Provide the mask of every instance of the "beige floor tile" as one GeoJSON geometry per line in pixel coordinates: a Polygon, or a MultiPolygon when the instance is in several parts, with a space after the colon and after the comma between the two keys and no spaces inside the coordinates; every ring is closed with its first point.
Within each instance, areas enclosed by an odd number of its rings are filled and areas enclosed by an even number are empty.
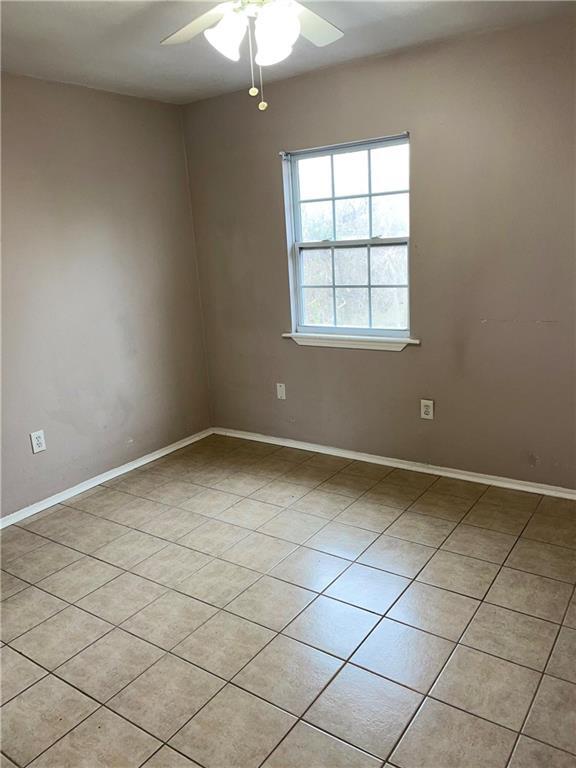
{"type": "Polygon", "coordinates": [[[172,591],[168,591],[127,620],[122,625],[123,629],[167,650],[171,649],[216,613],[217,609],[188,596],[172,591]]]}
{"type": "Polygon", "coordinates": [[[0,768],[18,768],[15,763],[12,762],[9,758],[2,754],[0,754],[0,768]]]}
{"type": "Polygon", "coordinates": [[[563,621],[564,624],[573,628],[576,628],[576,591],[573,595],[563,621]]]}
{"type": "Polygon", "coordinates": [[[405,469],[395,468],[387,475],[386,479],[395,484],[415,488],[424,491],[431,486],[438,480],[437,476],[430,473],[421,472],[405,469]]]}
{"type": "Polygon", "coordinates": [[[132,567],[132,572],[163,585],[170,587],[176,587],[192,574],[211,562],[211,557],[207,555],[176,544],[169,544],[168,546],[140,563],[132,567]]]}
{"type": "Polygon", "coordinates": [[[294,468],[283,476],[283,480],[298,485],[310,488],[315,488],[335,473],[331,470],[314,467],[309,467],[301,465],[295,465],[294,468]]]}
{"type": "Polygon", "coordinates": [[[385,618],[363,643],[350,660],[355,664],[422,693],[427,693],[454,648],[454,643],[436,636],[385,618]]]}
{"type": "Polygon", "coordinates": [[[278,635],[251,661],[236,676],[233,681],[237,685],[262,698],[296,715],[302,715],[342,665],[342,662],[330,655],[288,637],[278,635]]]}
{"type": "Polygon", "coordinates": [[[297,465],[312,458],[313,454],[311,451],[289,447],[281,447],[274,453],[277,458],[285,459],[297,465]]]}
{"type": "Polygon", "coordinates": [[[152,754],[157,750],[161,743],[135,726],[105,708],[101,708],[69,733],[35,761],[34,768],[82,768],[90,766],[122,768],[137,768],[152,754]]]}
{"type": "Polygon", "coordinates": [[[358,558],[360,563],[371,566],[407,577],[414,577],[430,559],[435,553],[437,549],[392,537],[383,534],[358,558]]]}
{"type": "Polygon", "coordinates": [[[264,763],[262,768],[380,768],[381,761],[305,723],[300,721],[264,763]]]}
{"type": "Polygon", "coordinates": [[[75,509],[64,507],[31,523],[28,528],[57,542],[78,550],[86,554],[90,554],[96,550],[127,532],[126,527],[105,519],[102,519],[75,509]]]}
{"type": "Polygon", "coordinates": [[[323,590],[349,566],[349,561],[305,547],[299,547],[270,571],[270,575],[288,582],[319,592],[323,590]]]}
{"type": "Polygon", "coordinates": [[[180,504],[181,507],[205,516],[212,517],[218,514],[241,500],[242,496],[211,489],[207,489],[186,502],[180,504]]]}
{"type": "Polygon", "coordinates": [[[456,496],[451,496],[446,494],[438,493],[432,489],[425,492],[410,508],[410,512],[432,516],[454,522],[459,522],[470,508],[473,501],[456,496]]]}
{"type": "Polygon", "coordinates": [[[27,588],[30,584],[14,576],[3,571],[0,571],[0,588],[1,600],[4,600],[27,588]]]}
{"type": "Polygon", "coordinates": [[[517,730],[521,727],[541,677],[540,673],[467,647],[459,646],[451,657],[431,691],[432,697],[503,726],[517,730]]]}
{"type": "Polygon", "coordinates": [[[4,570],[31,583],[35,583],[83,557],[81,553],[56,543],[45,540],[45,545],[14,559],[2,563],[4,570]]]}
{"type": "Polygon", "coordinates": [[[539,575],[557,579],[568,582],[572,584],[576,583],[576,550],[521,538],[517,542],[506,561],[507,566],[539,575]]]}
{"type": "Polygon", "coordinates": [[[263,648],[275,635],[273,631],[231,614],[222,611],[210,619],[175,647],[172,652],[193,663],[219,676],[229,680],[263,648]]]}
{"type": "Polygon", "coordinates": [[[482,599],[499,571],[499,566],[489,562],[472,558],[446,551],[438,551],[419,574],[417,580],[428,584],[457,592],[472,597],[482,599]]]}
{"type": "Polygon", "coordinates": [[[544,675],[543,679],[523,729],[523,733],[553,746],[576,754],[576,686],[572,683],[544,675]]]}
{"type": "Polygon", "coordinates": [[[293,470],[294,466],[293,462],[282,459],[276,458],[273,456],[258,460],[250,465],[249,470],[252,474],[259,475],[273,479],[283,476],[287,473],[293,470]]]}
{"type": "Polygon", "coordinates": [[[435,493],[448,495],[472,501],[478,500],[487,489],[488,485],[477,483],[446,477],[441,477],[430,487],[435,493]]]}
{"type": "Polygon", "coordinates": [[[139,528],[160,515],[163,512],[169,509],[167,506],[154,501],[133,496],[128,496],[129,500],[118,509],[108,512],[103,517],[124,526],[135,528],[139,528]]]}
{"type": "Polygon", "coordinates": [[[459,524],[442,546],[443,549],[460,554],[478,558],[499,564],[503,563],[514,544],[516,540],[515,536],[464,524],[459,524]]]}
{"type": "Polygon", "coordinates": [[[519,535],[532,515],[531,511],[519,509],[515,509],[505,506],[497,505],[486,502],[482,499],[473,507],[464,519],[464,523],[487,529],[493,530],[508,534],[519,535]]]}
{"type": "Polygon", "coordinates": [[[2,749],[13,761],[22,766],[27,764],[96,709],[98,705],[78,691],[54,677],[50,675],[45,677],[2,707],[2,749]]]}
{"type": "Polygon", "coordinates": [[[230,612],[274,630],[280,631],[315,598],[315,593],[297,586],[265,576],[232,601],[227,607],[230,612]]]}
{"type": "Polygon", "coordinates": [[[576,500],[549,496],[544,496],[537,509],[538,514],[547,515],[551,517],[566,517],[571,518],[576,512],[576,500]]]}
{"type": "Polygon", "coordinates": [[[47,544],[47,540],[28,530],[13,525],[3,530],[0,534],[0,549],[3,565],[11,560],[33,551],[47,544]]]}
{"type": "Polygon", "coordinates": [[[347,664],[311,707],[305,717],[306,721],[372,754],[384,759],[388,756],[394,745],[422,700],[422,696],[383,678],[366,671],[347,664]]]}
{"type": "Polygon", "coordinates": [[[477,600],[428,585],[417,583],[413,583],[388,613],[388,617],[430,632],[450,640],[458,640],[479,604],[477,600]]]}
{"type": "Polygon", "coordinates": [[[326,595],[380,614],[384,614],[410,583],[406,578],[358,564],[354,564],[326,590],[326,595]]]}
{"type": "Polygon", "coordinates": [[[3,646],[0,650],[0,664],[2,676],[0,688],[0,704],[4,704],[8,701],[13,698],[45,676],[47,672],[36,664],[13,650],[7,646],[3,646]]]}
{"type": "Polygon", "coordinates": [[[519,664],[543,671],[558,632],[558,626],[543,620],[501,607],[482,603],[463,636],[461,643],[519,664]]]}
{"type": "Polygon", "coordinates": [[[168,508],[161,514],[156,516],[151,520],[141,525],[136,526],[142,531],[158,537],[164,539],[174,542],[181,538],[204,523],[208,518],[195,512],[179,508],[168,508]]]}
{"type": "Polygon", "coordinates": [[[66,607],[66,603],[59,599],[33,587],[29,587],[2,601],[2,620],[0,628],[0,636],[3,642],[8,642],[44,621],[66,607]]]}
{"type": "Polygon", "coordinates": [[[130,573],[124,574],[78,601],[77,606],[113,624],[119,624],[163,594],[167,588],[130,573]]]}
{"type": "Polygon", "coordinates": [[[306,542],[307,546],[340,557],[352,560],[359,556],[379,535],[372,531],[334,522],[329,522],[317,533],[306,542]]]}
{"type": "Polygon", "coordinates": [[[145,764],[145,768],[197,768],[198,764],[191,761],[171,748],[164,745],[161,749],[152,756],[145,764]]]}
{"type": "Polygon", "coordinates": [[[294,717],[252,695],[228,684],[182,729],[171,740],[172,745],[207,768],[257,768],[284,736],[296,721],[294,717]]]}
{"type": "Polygon", "coordinates": [[[161,740],[166,741],[180,728],[225,684],[223,680],[168,653],[148,669],[108,702],[108,707],[161,740]]]}
{"type": "Polygon", "coordinates": [[[220,560],[214,560],[178,585],[178,590],[184,593],[218,607],[223,607],[260,578],[260,574],[250,569],[220,560]]]}
{"type": "Polygon", "coordinates": [[[121,568],[128,569],[167,546],[167,541],[136,530],[132,530],[94,552],[94,557],[121,568]]]}
{"type": "Polygon", "coordinates": [[[120,569],[91,557],[84,557],[70,565],[40,581],[37,586],[48,592],[69,602],[74,602],[87,595],[123,573],[120,569]]]}
{"type": "Polygon", "coordinates": [[[181,480],[167,480],[164,477],[164,482],[148,492],[143,494],[145,497],[168,505],[177,507],[202,493],[205,489],[201,486],[181,480]]]}
{"type": "Polygon", "coordinates": [[[371,488],[364,498],[373,501],[395,508],[402,510],[406,509],[420,497],[424,491],[416,488],[391,482],[388,477],[371,488]]]}
{"type": "Polygon", "coordinates": [[[314,453],[306,462],[306,466],[311,466],[330,469],[335,473],[341,470],[352,463],[350,459],[322,453],[314,453]]]}
{"type": "Polygon", "coordinates": [[[456,524],[450,521],[427,515],[422,515],[409,511],[401,515],[386,531],[386,535],[392,536],[420,544],[436,547],[440,546],[454,528],[456,524]]]}
{"type": "Polygon", "coordinates": [[[509,768],[576,768],[576,757],[570,755],[564,752],[524,736],[521,736],[515,748],[509,764],[509,768]]]}
{"type": "Polygon", "coordinates": [[[394,766],[401,768],[470,768],[505,768],[514,744],[516,736],[512,731],[431,699],[427,699],[407,730],[391,757],[394,766]]]}
{"type": "Polygon", "coordinates": [[[520,509],[533,512],[536,508],[542,498],[540,495],[516,490],[490,486],[482,498],[483,502],[499,505],[512,509],[520,509]]]}
{"type": "Polygon", "coordinates": [[[488,602],[552,621],[561,622],[572,591],[571,585],[539,576],[507,568],[503,568],[484,599],[488,602]]]}
{"type": "Polygon", "coordinates": [[[283,634],[296,639],[339,657],[348,658],[380,619],[374,614],[332,599],[320,596],[312,603],[284,629],[283,634]]]}
{"type": "Polygon", "coordinates": [[[528,538],[548,543],[571,548],[576,548],[576,516],[570,518],[554,516],[537,512],[532,518],[524,530],[522,535],[528,538]]]}
{"type": "MultiPolygon", "coordinates": [[[[257,475],[253,475],[247,472],[239,472],[231,474],[225,479],[211,485],[218,490],[242,496],[247,496],[254,493],[263,487],[269,484],[269,479],[257,475]]],[[[270,494],[266,494],[267,498],[259,498],[259,500],[273,502],[270,497],[270,494]]]]}
{"type": "Polygon", "coordinates": [[[311,515],[292,509],[286,509],[259,529],[260,532],[286,540],[298,544],[302,544],[326,525],[327,521],[317,516],[311,515]]]}
{"type": "Polygon", "coordinates": [[[115,630],[101,638],[57,669],[57,674],[65,680],[99,701],[104,702],[111,698],[164,654],[162,650],[119,629],[115,630]]]}
{"type": "Polygon", "coordinates": [[[220,556],[231,546],[249,535],[249,529],[230,524],[217,519],[209,519],[199,527],[195,529],[180,539],[178,543],[213,556],[220,556]]]}
{"type": "Polygon", "coordinates": [[[46,668],[52,670],[105,634],[113,628],[110,624],[75,607],[71,606],[43,622],[20,637],[12,643],[13,647],[46,668]]]}
{"type": "Polygon", "coordinates": [[[86,493],[79,494],[66,502],[66,505],[78,510],[105,517],[107,513],[117,510],[130,501],[132,497],[128,494],[117,489],[99,486],[86,493]]]}
{"type": "Polygon", "coordinates": [[[296,545],[292,543],[256,532],[254,532],[224,552],[222,558],[237,565],[251,568],[264,574],[275,566],[296,549],[296,545]]]}
{"type": "Polygon", "coordinates": [[[345,509],[351,505],[352,499],[343,495],[316,490],[309,491],[309,492],[293,504],[292,508],[303,512],[309,514],[315,515],[329,520],[332,519],[345,509]]]}
{"type": "Polygon", "coordinates": [[[273,481],[256,491],[252,493],[252,498],[280,506],[287,507],[293,504],[309,492],[309,488],[285,481],[284,479],[273,481]]]}
{"type": "Polygon", "coordinates": [[[392,467],[381,464],[358,460],[353,460],[339,471],[343,474],[356,475],[361,477],[372,478],[377,481],[381,480],[393,471],[392,467]]]}
{"type": "Polygon", "coordinates": [[[345,524],[373,531],[380,534],[402,514],[400,510],[380,504],[362,499],[359,499],[352,504],[339,514],[334,520],[335,523],[345,524]]]}
{"type": "Polygon", "coordinates": [[[319,491],[333,492],[356,499],[371,488],[378,482],[378,478],[355,475],[341,472],[334,475],[319,486],[319,491]]]}
{"type": "Polygon", "coordinates": [[[548,674],[571,682],[576,684],[576,630],[564,627],[560,631],[555,647],[546,668],[548,674]]]}
{"type": "Polygon", "coordinates": [[[238,503],[218,514],[217,518],[225,522],[253,530],[258,528],[277,516],[282,511],[282,507],[253,499],[242,499],[238,503]]]}

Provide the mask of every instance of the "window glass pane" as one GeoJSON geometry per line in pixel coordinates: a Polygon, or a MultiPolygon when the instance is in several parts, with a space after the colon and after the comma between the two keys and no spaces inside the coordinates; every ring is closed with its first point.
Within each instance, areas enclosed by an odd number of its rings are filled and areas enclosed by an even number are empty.
{"type": "Polygon", "coordinates": [[[321,285],[332,286],[332,265],[331,250],[306,249],[301,251],[301,279],[303,285],[321,285]]]}
{"type": "Polygon", "coordinates": [[[386,329],[408,329],[408,292],[406,288],[371,288],[372,304],[372,327],[386,329]]]}
{"type": "Polygon", "coordinates": [[[329,201],[325,202],[301,203],[301,236],[303,241],[314,241],[329,240],[333,239],[332,203],[329,201]]]}
{"type": "Polygon", "coordinates": [[[336,307],[337,321],[336,325],[340,327],[369,327],[369,313],[368,288],[336,288],[336,307]]]}
{"type": "Polygon", "coordinates": [[[298,173],[300,200],[327,198],[332,197],[331,161],[330,156],[302,159],[298,161],[298,173]]]}
{"type": "Polygon", "coordinates": [[[368,261],[366,248],[350,248],[348,249],[335,249],[334,254],[335,283],[338,285],[364,285],[368,283],[368,261]]]}
{"type": "Polygon", "coordinates": [[[408,285],[408,250],[406,245],[393,245],[385,246],[371,247],[370,252],[371,283],[374,285],[408,285]]]}
{"type": "Polygon", "coordinates": [[[302,325],[311,325],[330,326],[334,325],[332,288],[302,288],[302,325]]]}
{"type": "Polygon", "coordinates": [[[372,198],[372,237],[400,237],[407,236],[409,232],[409,194],[405,194],[378,196],[372,198]]]}
{"type": "Polygon", "coordinates": [[[334,176],[335,196],[339,197],[346,196],[368,194],[368,151],[356,151],[347,153],[337,153],[333,156],[334,168],[334,176]]]}
{"type": "Polygon", "coordinates": [[[371,177],[372,193],[376,193],[405,190],[409,189],[409,144],[392,145],[371,150],[371,177]]]}
{"type": "Polygon", "coordinates": [[[368,198],[353,198],[344,200],[336,200],[335,204],[336,224],[336,239],[342,240],[351,239],[361,239],[369,237],[369,206],[368,198]]]}

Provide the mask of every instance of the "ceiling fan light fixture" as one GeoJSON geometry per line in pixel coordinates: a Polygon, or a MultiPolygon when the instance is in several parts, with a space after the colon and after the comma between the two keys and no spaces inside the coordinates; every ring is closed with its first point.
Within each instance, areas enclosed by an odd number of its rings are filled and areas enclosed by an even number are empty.
{"type": "Polygon", "coordinates": [[[260,66],[267,66],[275,64],[285,59],[291,54],[293,46],[300,34],[299,10],[297,6],[289,0],[273,0],[259,9],[255,23],[255,33],[257,48],[256,63],[260,66]]]}
{"type": "Polygon", "coordinates": [[[230,60],[235,61],[239,61],[240,57],[240,46],[245,36],[248,25],[248,19],[244,14],[233,11],[228,11],[216,25],[204,32],[204,36],[213,47],[230,60]]]}

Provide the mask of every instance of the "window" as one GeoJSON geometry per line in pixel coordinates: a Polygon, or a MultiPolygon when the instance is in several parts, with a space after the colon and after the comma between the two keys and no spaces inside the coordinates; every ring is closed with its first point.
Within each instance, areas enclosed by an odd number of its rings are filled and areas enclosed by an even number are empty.
{"type": "Polygon", "coordinates": [[[293,323],[295,334],[336,334],[341,335],[409,338],[409,142],[407,134],[400,137],[317,150],[289,153],[284,156],[288,217],[290,223],[293,323]]]}

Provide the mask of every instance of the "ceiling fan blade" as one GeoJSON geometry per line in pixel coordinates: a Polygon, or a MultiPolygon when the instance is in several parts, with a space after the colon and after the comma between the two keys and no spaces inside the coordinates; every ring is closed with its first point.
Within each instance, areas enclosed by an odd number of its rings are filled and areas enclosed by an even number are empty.
{"type": "Polygon", "coordinates": [[[297,2],[294,3],[298,8],[301,27],[301,34],[316,46],[321,47],[325,46],[336,41],[342,37],[344,33],[332,24],[314,12],[297,2]]]}
{"type": "Polygon", "coordinates": [[[219,21],[223,16],[226,11],[232,4],[231,2],[225,2],[217,5],[213,8],[195,19],[174,33],[170,35],[160,42],[163,45],[168,45],[179,44],[187,42],[219,21]]]}

